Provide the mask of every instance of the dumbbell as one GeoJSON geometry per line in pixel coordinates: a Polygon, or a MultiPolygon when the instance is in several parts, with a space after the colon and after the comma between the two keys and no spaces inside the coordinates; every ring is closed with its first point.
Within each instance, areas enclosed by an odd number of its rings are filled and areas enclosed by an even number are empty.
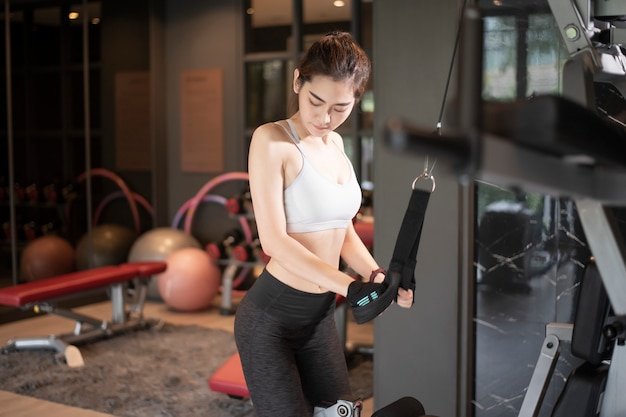
{"type": "Polygon", "coordinates": [[[238,229],[234,229],[229,232],[225,234],[221,241],[217,242],[213,242],[206,245],[206,250],[210,257],[214,260],[226,259],[230,256],[229,252],[233,246],[237,245],[238,243],[242,241],[244,237],[242,232],[238,229]]]}
{"type": "Polygon", "coordinates": [[[245,214],[252,211],[251,208],[251,196],[249,191],[234,196],[227,199],[225,206],[226,210],[232,215],[245,214]]]}
{"type": "Polygon", "coordinates": [[[242,243],[234,247],[232,251],[233,258],[238,261],[243,262],[253,262],[257,260],[267,264],[270,258],[262,249],[259,238],[258,238],[249,243],[242,243]]]}
{"type": "Polygon", "coordinates": [[[314,409],[314,413],[313,417],[360,417],[362,406],[362,401],[360,400],[353,401],[340,399],[336,403],[317,406],[314,409]]]}
{"type": "Polygon", "coordinates": [[[405,396],[386,406],[375,412],[371,417],[435,417],[437,416],[427,415],[421,402],[414,398],[413,397],[405,396]]]}

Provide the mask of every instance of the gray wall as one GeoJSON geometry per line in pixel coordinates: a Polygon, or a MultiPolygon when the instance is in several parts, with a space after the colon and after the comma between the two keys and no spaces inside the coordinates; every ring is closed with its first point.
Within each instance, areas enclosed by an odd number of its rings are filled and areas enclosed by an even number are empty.
{"type": "MultiPolygon", "coordinates": [[[[224,119],[224,148],[225,172],[246,170],[246,145],[245,140],[243,104],[244,97],[243,36],[243,2],[228,0],[184,0],[168,0],[166,6],[165,63],[166,90],[168,189],[169,199],[168,218],[172,220],[178,209],[217,174],[186,173],[181,171],[180,156],[180,75],[183,70],[198,69],[219,68],[223,69],[224,119]]],[[[209,207],[202,210],[195,222],[200,230],[205,222],[203,216],[213,217],[217,214],[209,207]]],[[[215,234],[206,230],[207,240],[215,234]]],[[[206,231],[193,229],[195,233],[202,234],[206,231]]],[[[210,223],[215,224],[215,218],[210,223]]]]}
{"type": "MultiPolygon", "coordinates": [[[[147,71],[150,67],[149,47],[150,43],[148,20],[149,8],[146,0],[129,3],[123,0],[110,0],[102,3],[102,19],[108,23],[102,26],[102,32],[101,37],[107,41],[101,43],[101,72],[102,144],[99,148],[93,149],[92,153],[100,153],[103,165],[92,166],[92,168],[99,168],[104,167],[116,171],[115,154],[115,121],[115,77],[117,73],[131,71],[147,71]]],[[[123,177],[130,189],[145,197],[150,201],[152,197],[151,186],[151,173],[143,171],[118,171],[119,175],[123,177]]],[[[124,216],[128,225],[132,225],[132,220],[128,206],[128,202],[124,200],[118,200],[106,211],[105,215],[115,216],[115,221],[120,221],[120,216],[124,216]]],[[[140,216],[144,227],[150,227],[148,216],[140,216]]]]}
{"type": "MultiPolygon", "coordinates": [[[[417,286],[414,308],[407,310],[393,306],[375,321],[375,410],[406,395],[420,399],[428,413],[448,417],[457,415],[462,388],[458,386],[463,377],[457,348],[461,339],[459,276],[462,265],[459,233],[461,212],[460,187],[455,178],[436,175],[437,187],[430,200],[418,255],[417,286]]],[[[383,131],[386,121],[394,117],[401,117],[415,124],[434,131],[442,102],[458,24],[458,6],[456,0],[433,0],[427,1],[386,0],[374,2],[374,71],[376,112],[375,187],[374,204],[376,208],[375,256],[382,265],[388,264],[409,196],[413,179],[423,171],[424,156],[401,155],[386,148],[383,143],[383,131]]],[[[448,101],[453,98],[455,84],[453,80],[448,101]]]]}
{"type": "MultiPolygon", "coordinates": [[[[224,117],[224,172],[246,171],[246,150],[243,106],[244,94],[243,39],[243,1],[213,0],[209,2],[200,0],[145,0],[131,6],[123,0],[111,0],[102,6],[107,22],[103,35],[103,78],[102,85],[104,109],[113,109],[115,73],[119,71],[150,70],[152,81],[153,109],[153,172],[123,172],[131,186],[154,203],[156,226],[169,226],[180,207],[219,173],[182,173],[180,159],[180,74],[184,70],[218,68],[223,69],[224,117]]],[[[216,216],[225,215],[221,207],[210,205],[201,210],[193,220],[199,225],[193,232],[202,240],[208,241],[221,236],[224,230],[208,230],[207,225],[223,224],[225,228],[231,227],[231,221],[216,221],[216,216]]],[[[114,143],[114,113],[105,111],[103,122],[104,144],[114,143]]],[[[114,146],[103,146],[103,158],[107,166],[114,166],[114,146]]],[[[220,192],[227,196],[236,192],[241,184],[227,184],[220,192]]]]}

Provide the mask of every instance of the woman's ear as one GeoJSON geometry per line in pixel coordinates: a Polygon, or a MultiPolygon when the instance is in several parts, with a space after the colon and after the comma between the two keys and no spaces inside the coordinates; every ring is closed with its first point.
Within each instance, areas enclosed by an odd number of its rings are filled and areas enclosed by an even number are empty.
{"type": "Polygon", "coordinates": [[[296,69],[294,69],[293,82],[293,91],[296,93],[294,94],[298,94],[301,86],[299,80],[299,71],[296,67],[296,69]]]}

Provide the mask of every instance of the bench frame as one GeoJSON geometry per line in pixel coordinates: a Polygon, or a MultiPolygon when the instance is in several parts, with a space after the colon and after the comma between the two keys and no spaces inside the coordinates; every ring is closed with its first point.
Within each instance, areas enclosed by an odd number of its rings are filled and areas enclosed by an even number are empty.
{"type": "Polygon", "coordinates": [[[71,367],[79,367],[85,364],[80,352],[75,345],[100,338],[113,336],[129,330],[149,328],[157,324],[158,320],[144,318],[143,310],[151,277],[155,274],[163,272],[166,268],[166,262],[137,262],[122,264],[118,266],[106,266],[0,289],[0,303],[26,310],[30,309],[39,314],[52,314],[76,321],[73,333],[12,339],[1,349],[4,354],[10,351],[47,349],[55,351],[57,359],[63,360],[71,367]],[[111,303],[111,320],[104,320],[86,315],[57,305],[58,298],[98,288],[107,288],[111,303]]]}

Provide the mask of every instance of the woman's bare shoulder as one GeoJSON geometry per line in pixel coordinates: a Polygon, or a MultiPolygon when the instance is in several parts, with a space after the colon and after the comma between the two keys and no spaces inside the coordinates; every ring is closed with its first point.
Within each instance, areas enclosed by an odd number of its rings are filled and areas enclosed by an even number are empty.
{"type": "Polygon", "coordinates": [[[251,148],[259,149],[260,148],[265,149],[265,152],[287,152],[291,151],[293,147],[293,143],[284,128],[279,125],[280,122],[271,122],[259,126],[254,131],[251,142],[251,148]]]}
{"type": "Polygon", "coordinates": [[[343,137],[338,133],[334,131],[329,133],[329,136],[332,141],[343,151],[344,151],[344,144],[343,137]]]}
{"type": "Polygon", "coordinates": [[[280,124],[280,122],[270,122],[261,125],[256,128],[253,134],[253,138],[260,138],[264,140],[268,140],[278,142],[288,140],[287,134],[284,128],[280,124]]]}

